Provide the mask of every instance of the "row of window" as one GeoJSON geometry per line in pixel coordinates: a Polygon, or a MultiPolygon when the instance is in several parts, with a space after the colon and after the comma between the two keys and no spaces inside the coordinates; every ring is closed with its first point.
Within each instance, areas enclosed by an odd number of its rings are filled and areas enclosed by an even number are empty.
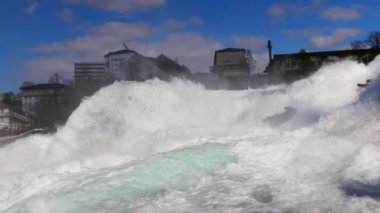
{"type": "Polygon", "coordinates": [[[0,118],[0,123],[4,123],[9,121],[9,118],[0,118]]]}
{"type": "Polygon", "coordinates": [[[23,104],[23,110],[26,111],[26,110],[31,108],[35,106],[35,103],[31,102],[26,102],[24,103],[23,104]]]}
{"type": "Polygon", "coordinates": [[[27,97],[23,97],[23,100],[21,101],[37,101],[40,99],[38,97],[34,96],[31,96],[27,97]]]}
{"type": "Polygon", "coordinates": [[[8,113],[9,111],[9,109],[0,109],[0,113],[8,113]]]}

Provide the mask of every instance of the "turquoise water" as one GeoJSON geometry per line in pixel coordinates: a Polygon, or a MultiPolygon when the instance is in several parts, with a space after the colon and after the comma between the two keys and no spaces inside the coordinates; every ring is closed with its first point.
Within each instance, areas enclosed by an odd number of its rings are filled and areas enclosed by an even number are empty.
{"type": "Polygon", "coordinates": [[[231,152],[231,146],[224,144],[205,144],[181,149],[158,155],[142,161],[115,168],[99,171],[101,172],[93,171],[89,175],[74,177],[76,176],[70,176],[77,179],[74,185],[65,186],[66,189],[57,193],[52,192],[45,194],[35,196],[21,204],[12,208],[7,212],[28,212],[28,203],[36,203],[34,208],[41,208],[45,211],[52,212],[80,212],[84,213],[91,212],[128,212],[128,206],[138,199],[150,198],[163,194],[167,191],[185,189],[196,186],[200,179],[213,174],[226,167],[227,164],[236,162],[237,158],[231,152]],[[42,206],[37,203],[43,203],[42,206]]]}

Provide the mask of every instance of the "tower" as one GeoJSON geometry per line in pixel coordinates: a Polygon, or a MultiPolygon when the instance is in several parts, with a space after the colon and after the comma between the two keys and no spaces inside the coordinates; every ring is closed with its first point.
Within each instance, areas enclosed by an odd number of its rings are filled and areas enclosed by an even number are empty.
{"type": "Polygon", "coordinates": [[[269,63],[272,59],[272,45],[270,40],[268,40],[267,49],[268,47],[269,57],[269,63]]]}

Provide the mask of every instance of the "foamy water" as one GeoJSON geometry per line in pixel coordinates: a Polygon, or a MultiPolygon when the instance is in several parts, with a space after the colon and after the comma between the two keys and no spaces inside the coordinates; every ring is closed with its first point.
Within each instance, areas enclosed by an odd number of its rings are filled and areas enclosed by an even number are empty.
{"type": "Polygon", "coordinates": [[[376,187],[380,188],[380,118],[379,97],[380,81],[376,80],[366,90],[360,90],[356,85],[370,79],[375,79],[380,71],[380,58],[367,66],[349,61],[345,61],[325,66],[310,78],[289,85],[238,91],[218,90],[212,91],[188,81],[176,80],[169,83],[156,80],[140,83],[120,82],[103,89],[83,102],[70,118],[66,125],[52,135],[37,135],[25,138],[0,149],[0,210],[6,212],[380,212],[380,205],[376,193],[376,187]],[[363,186],[375,191],[362,190],[363,186]],[[361,196],[351,196],[356,193],[361,196]]]}

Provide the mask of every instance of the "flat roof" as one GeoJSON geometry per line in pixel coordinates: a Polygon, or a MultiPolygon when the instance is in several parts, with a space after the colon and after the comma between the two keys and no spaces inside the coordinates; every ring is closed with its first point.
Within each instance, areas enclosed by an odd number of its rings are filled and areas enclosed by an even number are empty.
{"type": "Polygon", "coordinates": [[[64,84],[56,83],[45,83],[41,84],[36,84],[28,86],[20,87],[21,90],[36,90],[53,89],[64,89],[68,88],[68,85],[64,84]]]}
{"type": "Polygon", "coordinates": [[[124,49],[122,50],[112,51],[108,53],[105,55],[103,56],[106,57],[107,57],[111,55],[114,55],[126,53],[136,53],[136,51],[128,49],[124,49]]]}
{"type": "Polygon", "coordinates": [[[215,51],[216,53],[223,52],[240,52],[244,51],[245,53],[246,49],[240,48],[226,48],[224,49],[223,49],[215,51]]]}
{"type": "Polygon", "coordinates": [[[277,58],[280,57],[286,57],[299,56],[303,54],[305,55],[322,56],[332,56],[336,55],[355,54],[376,53],[380,54],[380,49],[358,49],[352,50],[342,50],[328,51],[310,52],[302,52],[287,54],[276,54],[273,56],[277,58]]]}

